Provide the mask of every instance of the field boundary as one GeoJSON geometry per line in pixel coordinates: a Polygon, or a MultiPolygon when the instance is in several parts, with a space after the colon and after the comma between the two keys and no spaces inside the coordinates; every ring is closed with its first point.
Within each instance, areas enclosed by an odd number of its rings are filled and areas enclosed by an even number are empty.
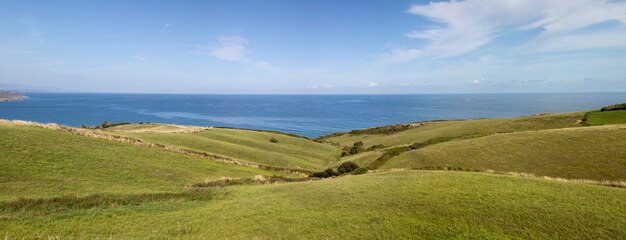
{"type": "Polygon", "coordinates": [[[377,173],[397,171],[440,171],[463,172],[472,172],[493,174],[500,175],[513,176],[537,179],[541,179],[551,181],[578,183],[593,185],[608,186],[606,187],[625,188],[626,190],[626,181],[604,180],[578,179],[572,179],[557,177],[544,176],[540,176],[530,173],[517,172],[507,171],[499,171],[488,169],[482,170],[459,168],[461,167],[434,166],[430,167],[408,168],[395,168],[383,170],[370,170],[369,173],[377,173]]]}

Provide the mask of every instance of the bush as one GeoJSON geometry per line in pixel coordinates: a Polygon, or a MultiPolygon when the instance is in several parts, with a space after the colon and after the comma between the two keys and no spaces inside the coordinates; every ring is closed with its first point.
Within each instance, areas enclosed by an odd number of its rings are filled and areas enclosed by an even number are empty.
{"type": "Polygon", "coordinates": [[[355,142],[351,148],[350,147],[349,154],[352,155],[359,153],[364,151],[363,144],[364,146],[363,142],[359,141],[360,142],[355,142]]]}
{"type": "Polygon", "coordinates": [[[364,174],[368,172],[368,169],[363,167],[360,167],[356,169],[352,172],[353,175],[357,175],[364,174]]]}
{"type": "Polygon", "coordinates": [[[270,142],[274,143],[278,143],[278,140],[274,138],[272,138],[271,137],[270,142]]]}
{"type": "Polygon", "coordinates": [[[626,110],[626,103],[620,103],[622,104],[617,104],[608,106],[601,108],[600,112],[601,111],[609,111],[622,110],[626,110]]]}
{"type": "Polygon", "coordinates": [[[339,175],[331,168],[327,168],[326,170],[319,172],[315,172],[311,174],[310,173],[310,177],[323,178],[327,178],[339,175]]]}
{"type": "Polygon", "coordinates": [[[101,125],[101,128],[104,129],[110,127],[110,123],[108,121],[104,121],[101,125]]]}
{"type": "Polygon", "coordinates": [[[343,162],[337,169],[337,172],[340,174],[346,174],[352,172],[360,167],[355,163],[350,161],[345,161],[347,162],[343,162]]]}

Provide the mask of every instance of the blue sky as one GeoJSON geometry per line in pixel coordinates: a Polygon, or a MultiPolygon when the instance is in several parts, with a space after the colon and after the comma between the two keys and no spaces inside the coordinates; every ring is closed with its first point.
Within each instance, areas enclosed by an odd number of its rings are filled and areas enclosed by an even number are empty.
{"type": "Polygon", "coordinates": [[[79,92],[196,93],[283,93],[306,94],[329,93],[476,93],[622,91],[626,88],[626,1],[574,0],[527,0],[403,1],[231,1],[0,1],[0,88],[25,90],[79,92]]]}

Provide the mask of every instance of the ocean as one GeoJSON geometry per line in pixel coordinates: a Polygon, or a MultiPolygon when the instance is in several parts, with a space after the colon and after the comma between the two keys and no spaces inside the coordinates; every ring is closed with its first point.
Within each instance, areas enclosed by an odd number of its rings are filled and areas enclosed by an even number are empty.
{"type": "Polygon", "coordinates": [[[241,128],[274,130],[298,134],[309,137],[315,137],[333,132],[418,121],[453,119],[470,119],[521,116],[549,112],[566,112],[595,109],[612,104],[626,102],[626,93],[546,93],[524,94],[430,94],[408,95],[207,95],[163,94],[95,94],[73,93],[28,93],[29,99],[17,102],[0,102],[0,118],[45,122],[50,122],[77,127],[82,124],[97,125],[104,121],[114,122],[152,122],[241,128]]]}

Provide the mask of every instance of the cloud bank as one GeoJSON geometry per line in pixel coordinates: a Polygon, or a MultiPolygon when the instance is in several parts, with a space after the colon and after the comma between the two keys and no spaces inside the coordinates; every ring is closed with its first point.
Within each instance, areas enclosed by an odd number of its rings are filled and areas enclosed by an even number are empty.
{"type": "Polygon", "coordinates": [[[529,38],[526,42],[522,42],[511,51],[542,53],[597,48],[603,48],[626,47],[626,1],[577,0],[468,0],[464,1],[434,2],[423,5],[413,5],[406,12],[424,18],[433,24],[425,28],[411,31],[405,36],[427,42],[423,47],[417,48],[394,49],[383,56],[384,62],[396,63],[406,62],[419,57],[448,58],[470,53],[493,43],[499,38],[505,38],[509,36],[521,36],[529,38]]]}

